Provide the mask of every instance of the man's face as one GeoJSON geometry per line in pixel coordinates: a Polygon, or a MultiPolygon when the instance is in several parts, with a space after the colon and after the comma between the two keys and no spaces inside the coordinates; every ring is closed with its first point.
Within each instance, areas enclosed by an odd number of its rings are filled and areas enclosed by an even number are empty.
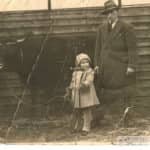
{"type": "Polygon", "coordinates": [[[109,22],[113,23],[118,17],[118,11],[117,10],[113,10],[107,13],[107,18],[109,22]]]}

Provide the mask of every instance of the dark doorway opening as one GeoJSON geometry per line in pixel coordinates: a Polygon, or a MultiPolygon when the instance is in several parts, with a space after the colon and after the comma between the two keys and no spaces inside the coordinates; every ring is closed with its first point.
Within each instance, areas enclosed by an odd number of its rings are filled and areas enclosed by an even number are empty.
{"type": "MultiPolygon", "coordinates": [[[[41,55],[35,70],[34,71],[31,78],[30,83],[27,87],[30,91],[30,97],[31,113],[30,111],[31,116],[43,117],[53,112],[55,113],[63,109],[63,98],[59,98],[65,94],[65,89],[68,85],[71,79],[72,70],[70,70],[70,67],[74,67],[75,56],[79,53],[82,52],[88,53],[93,60],[95,40],[93,37],[63,37],[53,38],[49,37],[45,45],[44,46],[44,50],[41,55]],[[52,102],[51,104],[52,97],[58,97],[52,102]]],[[[32,36],[21,43],[17,43],[17,44],[7,48],[7,52],[9,48],[9,55],[5,55],[5,61],[7,65],[7,69],[19,74],[22,81],[25,86],[28,75],[31,71],[37,57],[41,49],[41,46],[44,40],[44,36],[32,36]]],[[[65,111],[69,111],[66,108],[65,111]]]]}

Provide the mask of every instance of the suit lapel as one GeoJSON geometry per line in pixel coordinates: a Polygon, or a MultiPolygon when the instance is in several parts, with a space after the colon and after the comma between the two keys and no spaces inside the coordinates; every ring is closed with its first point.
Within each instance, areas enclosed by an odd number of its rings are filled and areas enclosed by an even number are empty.
{"type": "Polygon", "coordinates": [[[112,39],[117,35],[121,28],[121,24],[119,20],[118,21],[115,26],[110,33],[109,37],[110,41],[112,39]]]}
{"type": "Polygon", "coordinates": [[[121,28],[121,23],[118,19],[118,21],[115,26],[110,33],[108,30],[108,23],[106,23],[103,29],[104,43],[102,44],[106,45],[110,45],[108,44],[113,40],[111,39],[115,39],[113,38],[117,35],[121,28]]]}
{"type": "Polygon", "coordinates": [[[105,40],[106,44],[108,42],[110,38],[110,34],[111,34],[108,29],[109,27],[108,28],[108,23],[106,23],[103,29],[104,42],[105,40]]]}

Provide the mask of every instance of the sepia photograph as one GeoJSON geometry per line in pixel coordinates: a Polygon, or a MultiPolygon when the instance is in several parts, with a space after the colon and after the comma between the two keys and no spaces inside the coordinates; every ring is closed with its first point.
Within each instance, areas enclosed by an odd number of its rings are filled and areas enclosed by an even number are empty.
{"type": "Polygon", "coordinates": [[[0,0],[0,144],[28,144],[35,145],[37,144],[52,145],[150,145],[150,45],[150,0],[0,0]]]}

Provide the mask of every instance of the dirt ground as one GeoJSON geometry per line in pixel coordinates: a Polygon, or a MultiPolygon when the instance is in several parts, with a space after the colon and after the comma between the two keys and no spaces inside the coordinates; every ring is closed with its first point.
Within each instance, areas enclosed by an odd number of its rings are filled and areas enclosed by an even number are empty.
{"type": "MultiPolygon", "coordinates": [[[[0,142],[3,143],[15,143],[19,144],[24,143],[35,144],[39,143],[44,144],[94,144],[123,144],[118,140],[120,136],[150,136],[150,118],[141,119],[143,118],[132,120],[132,124],[128,127],[122,127],[116,128],[116,124],[111,121],[104,120],[98,127],[93,128],[91,132],[86,136],[82,136],[80,133],[72,134],[70,133],[69,126],[69,116],[67,115],[62,115],[60,116],[52,116],[47,119],[38,119],[33,121],[26,119],[20,119],[15,122],[15,127],[14,125],[6,140],[5,135],[7,130],[7,126],[5,125],[1,125],[0,128],[0,137],[1,135],[0,142]]],[[[136,144],[132,141],[128,141],[128,143],[123,143],[126,144],[136,144]]],[[[141,140],[141,143],[138,142],[138,144],[143,144],[141,140]]]]}

